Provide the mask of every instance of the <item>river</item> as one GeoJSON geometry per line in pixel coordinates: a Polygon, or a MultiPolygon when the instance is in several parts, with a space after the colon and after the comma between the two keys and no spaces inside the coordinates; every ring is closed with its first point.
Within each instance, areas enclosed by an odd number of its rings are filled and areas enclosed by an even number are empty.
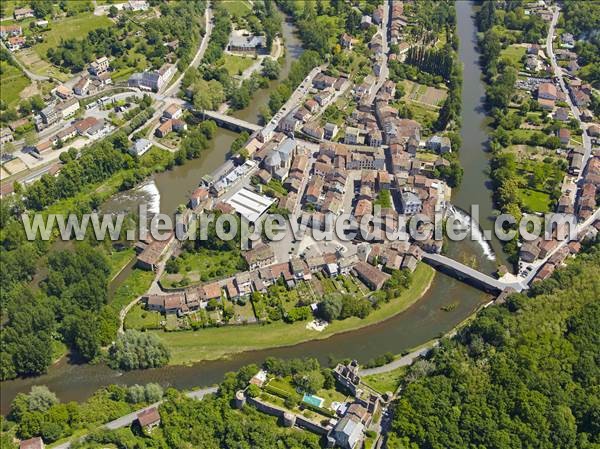
{"type": "MultiPolygon", "coordinates": [[[[208,385],[219,382],[225,373],[250,363],[260,363],[267,357],[315,357],[326,363],[329,357],[340,358],[352,357],[364,362],[386,352],[399,353],[437,337],[450,330],[467,317],[490,297],[477,290],[442,274],[437,274],[429,290],[422,299],[407,310],[382,323],[317,341],[303,343],[295,346],[236,354],[232,359],[198,363],[191,366],[170,366],[162,368],[124,373],[114,371],[103,365],[78,365],[65,358],[50,368],[48,374],[39,377],[9,381],[1,383],[1,413],[7,413],[9,404],[18,392],[27,392],[34,385],[46,384],[63,401],[83,401],[100,387],[113,383],[133,384],[138,383],[159,382],[165,386],[188,388],[208,385]],[[441,309],[451,305],[446,312],[441,309]]],[[[482,105],[483,91],[473,38],[475,30],[471,15],[471,3],[457,2],[459,31],[461,39],[460,56],[465,63],[463,97],[463,150],[460,155],[465,168],[464,186],[454,193],[454,203],[467,210],[470,204],[479,203],[484,211],[491,214],[490,194],[485,188],[487,157],[484,151],[485,133],[482,105]]],[[[138,189],[137,194],[130,192],[117,195],[104,207],[114,210],[127,209],[144,200],[152,202],[163,212],[173,212],[177,205],[186,201],[189,193],[198,183],[203,175],[212,171],[224,161],[235,134],[220,129],[210,149],[199,159],[155,176],[153,186],[138,189]]],[[[489,272],[495,268],[495,259],[486,256],[477,242],[450,244],[449,252],[452,257],[472,263],[489,272]]],[[[292,61],[302,50],[290,24],[284,22],[284,33],[287,49],[282,77],[286,76],[292,61]]],[[[268,90],[257,92],[257,100],[246,110],[236,113],[241,117],[254,121],[258,118],[258,107],[268,101],[268,90]]]]}

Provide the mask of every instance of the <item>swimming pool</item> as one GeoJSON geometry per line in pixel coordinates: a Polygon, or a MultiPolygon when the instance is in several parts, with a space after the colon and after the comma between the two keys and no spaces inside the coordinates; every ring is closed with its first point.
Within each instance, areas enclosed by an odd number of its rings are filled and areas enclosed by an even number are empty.
{"type": "Polygon", "coordinates": [[[304,402],[317,407],[322,407],[322,405],[324,401],[324,399],[314,395],[303,394],[303,402],[304,402]]]}

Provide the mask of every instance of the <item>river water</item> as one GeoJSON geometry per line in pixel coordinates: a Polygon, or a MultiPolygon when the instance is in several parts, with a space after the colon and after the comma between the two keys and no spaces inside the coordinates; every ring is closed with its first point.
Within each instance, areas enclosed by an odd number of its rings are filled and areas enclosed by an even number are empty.
{"type": "MultiPolygon", "coordinates": [[[[32,385],[47,385],[63,401],[83,401],[100,387],[113,383],[131,384],[153,382],[180,388],[189,388],[208,385],[219,382],[225,373],[250,363],[260,363],[267,357],[315,357],[326,363],[329,357],[340,358],[352,357],[364,362],[386,352],[399,353],[448,332],[490,298],[486,294],[438,272],[429,290],[422,299],[407,310],[382,323],[331,337],[325,340],[308,342],[289,347],[235,354],[232,359],[198,363],[191,366],[172,366],[156,369],[123,373],[114,371],[103,365],[79,365],[65,358],[50,368],[47,374],[36,378],[18,379],[1,383],[1,411],[4,415],[16,393],[29,391],[32,385]],[[447,312],[441,309],[452,305],[447,312]]],[[[483,91],[473,38],[475,30],[471,15],[471,3],[457,1],[459,31],[461,39],[460,56],[465,65],[463,95],[463,147],[461,157],[465,170],[463,187],[455,192],[453,200],[459,207],[467,209],[470,204],[479,203],[484,212],[491,215],[490,191],[485,188],[487,159],[484,149],[485,136],[482,104],[483,91]]],[[[141,201],[149,201],[163,212],[172,213],[179,204],[186,202],[189,192],[195,188],[203,175],[211,172],[222,163],[236,134],[220,129],[210,148],[198,160],[188,161],[185,165],[157,175],[153,179],[153,187],[144,186],[136,191],[117,195],[104,205],[102,209],[116,211],[129,210],[141,201]]],[[[449,256],[480,267],[483,271],[492,272],[496,264],[494,257],[486,256],[478,242],[463,242],[449,246],[449,256]]],[[[290,24],[284,23],[284,33],[287,49],[282,77],[286,76],[292,61],[301,53],[301,45],[290,24]]],[[[238,111],[236,115],[251,121],[258,121],[258,107],[268,101],[268,89],[256,93],[252,105],[244,111],[238,111]]]]}

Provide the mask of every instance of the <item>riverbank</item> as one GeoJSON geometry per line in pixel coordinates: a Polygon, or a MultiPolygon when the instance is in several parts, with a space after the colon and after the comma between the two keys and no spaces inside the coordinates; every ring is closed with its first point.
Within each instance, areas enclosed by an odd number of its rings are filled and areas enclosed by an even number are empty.
{"type": "Polygon", "coordinates": [[[229,326],[225,327],[205,329],[198,331],[185,331],[175,332],[151,331],[165,342],[171,351],[170,365],[186,365],[199,362],[230,358],[232,355],[244,352],[291,346],[309,341],[325,339],[334,335],[352,331],[383,322],[406,310],[424,296],[432,284],[436,271],[424,264],[420,264],[413,274],[411,288],[362,319],[355,317],[332,322],[321,332],[306,330],[306,321],[290,324],[280,322],[266,325],[229,326]]]}

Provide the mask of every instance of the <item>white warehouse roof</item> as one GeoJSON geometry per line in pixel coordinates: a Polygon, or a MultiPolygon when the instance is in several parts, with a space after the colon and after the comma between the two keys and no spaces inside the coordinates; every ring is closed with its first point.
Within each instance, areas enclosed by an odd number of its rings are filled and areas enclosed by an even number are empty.
{"type": "Polygon", "coordinates": [[[266,196],[260,195],[245,188],[242,188],[226,201],[225,202],[233,207],[237,213],[251,222],[256,222],[261,215],[273,204],[275,200],[266,196]]]}

